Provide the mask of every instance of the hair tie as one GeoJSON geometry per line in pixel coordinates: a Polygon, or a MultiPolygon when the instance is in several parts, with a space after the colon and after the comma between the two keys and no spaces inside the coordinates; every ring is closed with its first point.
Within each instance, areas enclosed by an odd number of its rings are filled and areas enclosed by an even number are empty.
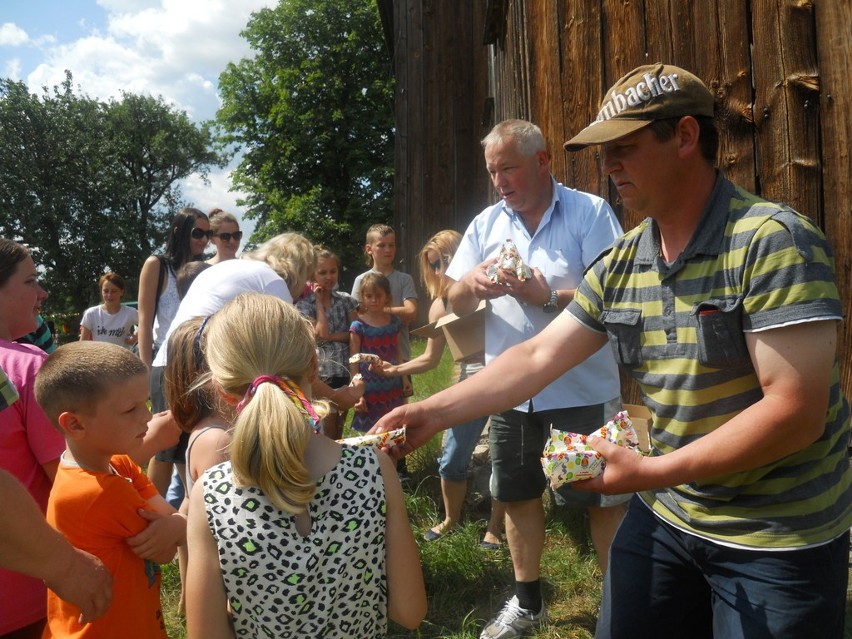
{"type": "Polygon", "coordinates": [[[288,377],[280,377],[272,375],[260,375],[252,382],[242,400],[237,404],[236,411],[238,416],[254,395],[258,387],[264,383],[272,383],[279,387],[303,415],[306,422],[314,432],[320,432],[320,419],[312,405],[307,399],[299,386],[288,377]]]}
{"type": "Polygon", "coordinates": [[[202,335],[207,323],[211,319],[209,315],[204,318],[197,331],[193,344],[193,349],[194,361],[196,370],[201,370],[204,361],[201,343],[202,335]]]}

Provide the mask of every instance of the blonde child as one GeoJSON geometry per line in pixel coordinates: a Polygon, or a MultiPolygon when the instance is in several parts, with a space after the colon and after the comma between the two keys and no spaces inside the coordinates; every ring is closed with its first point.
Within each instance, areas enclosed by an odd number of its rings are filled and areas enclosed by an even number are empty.
{"type": "Polygon", "coordinates": [[[189,519],[189,568],[187,584],[187,626],[190,639],[274,636],[279,637],[385,637],[388,618],[414,629],[425,615],[426,601],[418,553],[405,511],[401,487],[391,460],[375,449],[342,445],[318,433],[320,417],[306,396],[317,367],[313,329],[292,305],[271,296],[253,293],[240,295],[211,317],[206,330],[206,355],[214,385],[237,410],[229,461],[209,469],[192,491],[189,519]]]}
{"type": "Polygon", "coordinates": [[[139,323],[137,309],[121,304],[126,287],[124,279],[117,273],[110,272],[102,275],[98,280],[99,290],[103,303],[85,310],[81,320],[80,335],[80,341],[92,340],[102,342],[109,342],[129,349],[136,344],[136,336],[133,328],[139,323]]]}
{"type": "MultiPolygon", "coordinates": [[[[321,380],[333,389],[346,386],[350,383],[349,360],[350,325],[357,317],[358,302],[346,293],[335,290],[338,282],[339,268],[339,260],[335,254],[321,246],[316,246],[317,264],[313,279],[312,292],[297,302],[295,307],[313,324],[318,347],[319,361],[319,373],[321,380]]],[[[323,432],[332,439],[341,439],[347,412],[333,410],[323,421],[323,432]]]]}
{"type": "MultiPolygon", "coordinates": [[[[350,325],[350,356],[361,354],[375,355],[381,360],[394,364],[401,364],[400,327],[400,318],[387,312],[391,293],[388,278],[378,273],[370,272],[363,277],[360,292],[362,300],[358,318],[350,325]]],[[[373,372],[370,360],[350,362],[350,372],[353,376],[360,372],[365,383],[364,406],[356,409],[352,422],[352,428],[360,432],[367,432],[384,414],[405,402],[403,393],[404,381],[397,377],[386,377],[373,372]]]]}
{"type": "Polygon", "coordinates": [[[98,557],[113,575],[113,599],[108,612],[90,624],[80,625],[79,610],[48,591],[48,627],[44,637],[133,637],[141,639],[166,638],[160,601],[160,565],[173,559],[177,545],[185,542],[186,522],[161,496],[130,455],[140,451],[151,414],[148,408],[148,369],[144,363],[127,350],[117,345],[82,341],[62,346],[46,360],[36,379],[35,395],[48,417],[66,438],[66,450],[62,455],[48,503],[47,520],[76,546],[98,557]]]}
{"type": "Polygon", "coordinates": [[[353,285],[352,296],[360,302],[364,302],[361,291],[364,277],[370,273],[378,273],[383,275],[389,280],[391,293],[385,311],[398,317],[401,321],[400,340],[402,361],[407,361],[411,358],[408,325],[417,316],[417,294],[413,278],[409,274],[395,270],[394,263],[396,252],[396,235],[393,228],[384,224],[375,224],[368,229],[364,248],[367,264],[372,268],[357,277],[353,285]]]}

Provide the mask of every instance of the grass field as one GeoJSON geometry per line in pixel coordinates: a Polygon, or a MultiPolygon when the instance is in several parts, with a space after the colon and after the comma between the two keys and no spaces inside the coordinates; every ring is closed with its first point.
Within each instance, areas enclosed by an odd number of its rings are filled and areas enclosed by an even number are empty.
{"type": "MultiPolygon", "coordinates": [[[[391,623],[388,638],[457,639],[476,639],[484,624],[502,605],[511,592],[513,582],[511,561],[507,551],[487,551],[479,548],[478,543],[484,529],[487,512],[469,512],[465,525],[439,541],[429,543],[422,540],[422,533],[440,519],[440,490],[436,461],[440,446],[440,437],[436,437],[432,442],[415,452],[407,464],[413,480],[406,496],[408,512],[420,549],[429,603],[428,615],[417,631],[407,631],[391,623]]],[[[542,582],[551,623],[532,637],[539,639],[590,639],[593,635],[601,592],[601,576],[582,511],[556,507],[546,499],[546,543],[542,566],[542,582]]],[[[184,623],[177,613],[179,579],[176,564],[164,565],[163,604],[169,635],[173,639],[184,639],[184,623]]],[[[415,401],[445,388],[452,376],[452,363],[446,352],[439,368],[414,378],[415,401]]],[[[415,356],[423,350],[423,342],[415,339],[413,346],[415,356]]],[[[847,620],[846,639],[852,639],[852,628],[847,620]]]]}

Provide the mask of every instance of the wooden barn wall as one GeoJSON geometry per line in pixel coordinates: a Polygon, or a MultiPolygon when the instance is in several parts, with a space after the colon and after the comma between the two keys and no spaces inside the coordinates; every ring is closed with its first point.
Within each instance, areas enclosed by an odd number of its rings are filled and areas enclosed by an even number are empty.
{"type": "MultiPolygon", "coordinates": [[[[628,3],[621,0],[505,0],[502,27],[491,49],[495,122],[512,116],[532,120],[541,126],[550,145],[554,175],[568,185],[600,194],[610,201],[627,229],[637,224],[639,216],[621,207],[614,192],[600,173],[595,147],[569,155],[561,144],[595,118],[603,92],[627,71],[639,65],[663,60],[687,68],[703,79],[717,97],[721,140],[718,164],[732,180],[769,199],[784,201],[819,223],[835,248],[839,283],[847,317],[850,309],[850,273],[852,269],[852,164],[849,151],[852,140],[852,3],[847,0],[718,0],[714,2],[675,0],[648,0],[628,3]]],[[[841,326],[840,359],[845,365],[851,352],[850,321],[841,326]]],[[[852,365],[843,369],[844,389],[852,398],[852,365]]],[[[625,395],[635,401],[636,390],[631,384],[625,395]]]]}
{"type": "MultiPolygon", "coordinates": [[[[852,296],[852,163],[849,156],[852,143],[852,0],[533,0],[473,0],[466,2],[395,0],[396,61],[405,60],[405,69],[397,68],[398,147],[397,152],[397,213],[400,226],[407,228],[406,249],[412,256],[432,231],[449,225],[461,230],[486,201],[493,201],[478,141],[492,123],[515,116],[539,123],[549,143],[554,174],[562,183],[607,197],[627,229],[639,222],[634,212],[623,210],[599,168],[595,148],[568,155],[561,144],[593,119],[604,91],[621,75],[640,64],[663,61],[683,66],[702,78],[717,96],[721,139],[718,164],[733,181],[769,199],[784,201],[816,221],[825,231],[835,249],[839,283],[848,319],[852,296]],[[455,139],[445,139],[439,133],[454,130],[455,139]],[[466,193],[458,192],[457,185],[466,184],[466,193]],[[487,52],[487,69],[480,59],[487,52]],[[400,37],[407,42],[400,53],[400,37]]],[[[852,321],[842,325],[839,354],[844,365],[852,348],[852,321]]],[[[843,366],[843,385],[852,398],[852,366],[843,366]]],[[[635,388],[626,393],[635,400],[635,388]]]]}
{"type": "MultiPolygon", "coordinates": [[[[439,230],[450,228],[463,231],[469,221],[488,203],[488,183],[479,142],[484,135],[482,122],[488,84],[487,48],[482,45],[483,11],[480,2],[448,2],[444,0],[396,0],[384,3],[384,20],[393,24],[393,56],[396,81],[395,223],[397,234],[399,268],[411,274],[420,285],[416,256],[426,239],[439,230]],[[392,20],[386,15],[392,10],[392,20]]],[[[429,304],[420,303],[422,320],[429,304]]]]}

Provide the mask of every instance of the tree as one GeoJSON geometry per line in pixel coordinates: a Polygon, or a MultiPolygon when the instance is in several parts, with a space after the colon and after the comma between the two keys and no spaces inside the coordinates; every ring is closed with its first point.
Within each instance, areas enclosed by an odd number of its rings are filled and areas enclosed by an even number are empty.
{"type": "Polygon", "coordinates": [[[23,83],[0,79],[0,235],[27,243],[44,273],[43,278],[52,297],[47,303],[52,312],[77,314],[97,300],[96,279],[106,270],[114,270],[134,284],[144,258],[164,242],[169,217],[183,203],[178,181],[196,172],[206,177],[209,166],[223,164],[223,158],[212,150],[212,136],[207,126],[195,127],[185,114],[154,98],[123,94],[121,100],[99,101],[73,93],[71,72],[66,72],[66,81],[39,96],[30,93],[23,83]]]}
{"type": "Polygon", "coordinates": [[[242,34],[255,52],[255,57],[230,64],[220,76],[219,85],[223,105],[217,115],[224,143],[241,149],[243,156],[232,178],[235,186],[249,195],[239,203],[246,207],[246,216],[259,220],[254,238],[259,241],[284,230],[295,230],[337,251],[345,265],[360,262],[364,228],[369,224],[392,221],[393,159],[393,79],[374,0],[285,0],[275,8],[257,11],[242,34]]]}

